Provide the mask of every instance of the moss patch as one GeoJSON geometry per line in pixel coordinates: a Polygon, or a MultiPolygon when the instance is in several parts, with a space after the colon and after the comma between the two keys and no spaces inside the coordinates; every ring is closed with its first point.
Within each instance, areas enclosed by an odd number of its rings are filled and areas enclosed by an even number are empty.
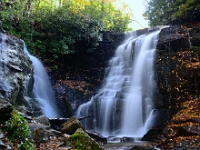
{"type": "Polygon", "coordinates": [[[104,149],[97,144],[99,143],[97,143],[92,139],[81,129],[77,129],[77,130],[69,139],[70,142],[74,145],[77,150],[102,150],[104,149]]]}

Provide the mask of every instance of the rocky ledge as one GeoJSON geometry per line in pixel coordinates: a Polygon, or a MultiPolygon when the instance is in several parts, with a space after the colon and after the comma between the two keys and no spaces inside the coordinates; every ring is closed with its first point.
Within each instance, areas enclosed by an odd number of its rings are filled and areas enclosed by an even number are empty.
{"type": "Polygon", "coordinates": [[[160,136],[157,136],[157,141],[160,145],[161,149],[179,150],[180,149],[184,150],[187,149],[200,149],[200,96],[199,98],[200,92],[200,23],[196,23],[190,24],[172,26],[167,28],[162,29],[160,33],[160,39],[157,46],[157,61],[155,66],[156,68],[157,81],[156,108],[167,111],[170,117],[170,119],[166,124],[160,136]]]}

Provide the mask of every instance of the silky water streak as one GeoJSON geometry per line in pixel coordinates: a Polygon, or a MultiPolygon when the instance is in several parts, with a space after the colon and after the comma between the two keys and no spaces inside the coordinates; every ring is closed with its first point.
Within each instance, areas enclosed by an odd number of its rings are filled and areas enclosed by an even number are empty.
{"type": "Polygon", "coordinates": [[[52,89],[50,81],[46,71],[43,65],[40,60],[36,57],[30,54],[27,49],[24,43],[24,51],[29,57],[32,62],[32,63],[34,70],[34,78],[33,93],[35,97],[34,97],[38,102],[43,114],[47,117],[60,117],[59,110],[57,107],[56,102],[54,97],[54,93],[52,89]]]}
{"type": "Polygon", "coordinates": [[[160,30],[156,30],[137,36],[134,34],[130,37],[121,45],[117,49],[113,58],[109,60],[108,66],[105,70],[105,79],[104,79],[101,87],[95,96],[92,97],[90,101],[86,103],[81,105],[77,111],[77,116],[84,116],[91,115],[90,119],[86,119],[82,122],[88,130],[96,130],[94,131],[99,132],[104,136],[118,136],[122,137],[126,136],[131,137],[136,137],[140,138],[147,132],[150,127],[151,121],[152,116],[151,115],[154,107],[153,104],[153,98],[155,86],[154,75],[154,67],[155,55],[156,47],[160,30]]]}

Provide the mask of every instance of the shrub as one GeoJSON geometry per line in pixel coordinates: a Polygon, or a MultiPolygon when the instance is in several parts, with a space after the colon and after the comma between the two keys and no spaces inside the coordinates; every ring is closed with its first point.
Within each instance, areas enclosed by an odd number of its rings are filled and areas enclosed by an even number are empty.
{"type": "Polygon", "coordinates": [[[36,149],[34,144],[32,140],[28,138],[30,134],[30,129],[29,129],[27,120],[21,115],[17,112],[19,111],[14,110],[11,115],[13,116],[7,121],[3,124],[1,124],[1,129],[5,134],[12,144],[14,148],[22,150],[34,150],[36,149]]]}

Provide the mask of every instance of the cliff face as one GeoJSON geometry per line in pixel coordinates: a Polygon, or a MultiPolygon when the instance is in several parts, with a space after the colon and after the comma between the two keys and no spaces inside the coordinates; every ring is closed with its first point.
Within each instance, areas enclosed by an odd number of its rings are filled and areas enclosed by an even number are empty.
{"type": "Polygon", "coordinates": [[[17,106],[21,105],[26,106],[27,109],[31,110],[34,102],[32,101],[31,101],[33,82],[33,68],[31,63],[28,57],[24,52],[24,45],[23,41],[15,37],[11,36],[6,33],[0,27],[0,99],[7,101],[17,106]]]}
{"type": "Polygon", "coordinates": [[[189,24],[173,26],[166,28],[162,29],[157,47],[157,58],[155,68],[156,66],[157,85],[156,104],[158,109],[162,109],[167,110],[171,118],[166,126],[163,131],[162,144],[165,145],[165,149],[176,149],[181,148],[187,146],[190,150],[190,148],[199,149],[200,135],[200,95],[199,97],[200,91],[200,23],[194,24],[189,24]]]}

